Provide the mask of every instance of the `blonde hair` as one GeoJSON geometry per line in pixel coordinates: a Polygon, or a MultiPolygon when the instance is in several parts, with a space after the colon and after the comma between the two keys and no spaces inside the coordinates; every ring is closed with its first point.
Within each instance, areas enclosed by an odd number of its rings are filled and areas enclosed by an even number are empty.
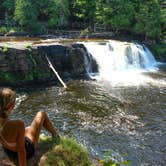
{"type": "Polygon", "coordinates": [[[9,108],[9,104],[14,104],[15,102],[16,97],[16,93],[12,90],[8,88],[2,88],[4,89],[0,89],[0,117],[5,118],[7,117],[7,112],[9,108]]]}

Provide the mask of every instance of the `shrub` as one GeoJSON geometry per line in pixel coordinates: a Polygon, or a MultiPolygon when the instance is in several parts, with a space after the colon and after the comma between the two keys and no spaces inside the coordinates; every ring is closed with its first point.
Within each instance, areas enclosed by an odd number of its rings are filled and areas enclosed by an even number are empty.
{"type": "Polygon", "coordinates": [[[0,27],[0,33],[7,33],[7,28],[5,26],[1,26],[3,27],[0,27]]]}
{"type": "Polygon", "coordinates": [[[166,53],[166,49],[164,41],[163,43],[152,44],[150,47],[153,53],[157,59],[162,59],[163,57],[163,60],[166,53]]]}
{"type": "Polygon", "coordinates": [[[103,159],[99,161],[99,162],[103,164],[103,166],[129,166],[130,165],[130,161],[125,160],[121,159],[121,157],[120,156],[116,154],[115,156],[114,153],[112,150],[108,150],[110,151],[105,152],[104,157],[103,159]]]}
{"type": "Polygon", "coordinates": [[[4,73],[0,73],[0,80],[11,82],[15,80],[14,77],[14,75],[12,73],[8,72],[2,72],[4,73]]]}
{"type": "Polygon", "coordinates": [[[7,53],[8,53],[9,49],[8,46],[5,45],[4,47],[3,45],[2,52],[7,53]]]}
{"type": "Polygon", "coordinates": [[[47,146],[50,147],[52,147],[47,153],[45,157],[45,159],[41,166],[50,166],[54,165],[63,166],[90,166],[91,164],[88,157],[88,154],[85,148],[84,148],[78,144],[76,142],[74,139],[70,138],[61,137],[60,143],[57,146],[55,140],[51,141],[47,137],[44,141],[43,138],[41,142],[47,142],[47,146]]]}

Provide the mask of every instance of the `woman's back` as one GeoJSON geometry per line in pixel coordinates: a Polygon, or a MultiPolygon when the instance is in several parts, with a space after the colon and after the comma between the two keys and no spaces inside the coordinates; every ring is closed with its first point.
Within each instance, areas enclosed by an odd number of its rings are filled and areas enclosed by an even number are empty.
{"type": "Polygon", "coordinates": [[[17,148],[17,144],[18,142],[16,141],[20,131],[20,127],[23,125],[24,125],[22,121],[18,120],[7,120],[5,123],[4,121],[5,125],[4,124],[2,129],[1,127],[0,134],[0,143],[7,148],[12,150],[14,151],[18,150],[15,148],[17,148]]]}

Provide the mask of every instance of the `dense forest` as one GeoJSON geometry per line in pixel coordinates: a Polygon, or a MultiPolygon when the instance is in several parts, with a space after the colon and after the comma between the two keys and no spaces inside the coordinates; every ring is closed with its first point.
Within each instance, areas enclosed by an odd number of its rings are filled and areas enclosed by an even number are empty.
{"type": "Polygon", "coordinates": [[[71,30],[82,30],[87,29],[90,31],[95,31],[99,30],[106,31],[112,31],[117,32],[121,31],[132,34],[138,34],[147,38],[158,40],[165,38],[166,22],[166,0],[48,0],[0,0],[0,32],[21,31],[44,33],[49,29],[56,30],[56,29],[71,30]]]}

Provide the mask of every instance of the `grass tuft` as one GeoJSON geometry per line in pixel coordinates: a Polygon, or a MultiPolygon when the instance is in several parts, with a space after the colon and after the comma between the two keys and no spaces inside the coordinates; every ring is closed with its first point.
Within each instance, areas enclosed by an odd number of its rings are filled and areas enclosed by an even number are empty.
{"type": "Polygon", "coordinates": [[[42,136],[41,138],[40,136],[40,141],[41,145],[42,143],[48,146],[49,150],[46,154],[45,156],[45,160],[43,161],[41,166],[50,166],[54,165],[59,166],[92,166],[88,157],[88,153],[86,149],[77,143],[76,142],[73,138],[61,137],[59,144],[55,143],[57,142],[55,139],[51,140],[51,138],[47,138],[42,136]]]}

